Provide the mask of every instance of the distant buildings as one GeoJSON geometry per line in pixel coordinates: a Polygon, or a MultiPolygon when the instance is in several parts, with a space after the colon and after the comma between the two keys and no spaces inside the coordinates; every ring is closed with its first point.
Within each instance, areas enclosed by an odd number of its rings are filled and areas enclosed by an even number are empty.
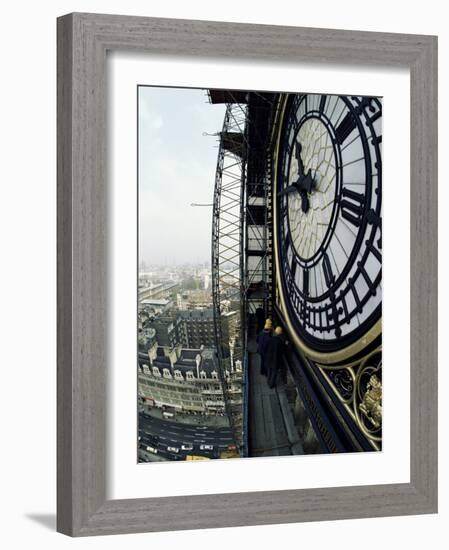
{"type": "Polygon", "coordinates": [[[161,283],[154,283],[150,282],[146,279],[141,277],[139,280],[139,297],[138,295],[139,302],[146,299],[166,299],[176,294],[176,293],[179,288],[178,282],[168,281],[161,283]]]}
{"type": "Polygon", "coordinates": [[[202,345],[206,347],[215,347],[214,317],[212,308],[205,309],[200,309],[184,311],[180,311],[179,315],[183,322],[185,327],[187,338],[188,347],[193,348],[198,348],[202,345]]]}
{"type": "Polygon", "coordinates": [[[167,311],[173,307],[173,303],[171,300],[163,299],[157,299],[151,298],[153,299],[143,299],[140,303],[140,308],[149,311],[151,311],[156,314],[159,314],[167,311]]]}
{"type": "Polygon", "coordinates": [[[150,350],[154,350],[157,349],[157,344],[156,329],[149,327],[143,328],[140,326],[138,330],[138,343],[139,351],[142,351],[146,353],[150,353],[150,350]]]}
{"type": "Polygon", "coordinates": [[[184,269],[181,273],[170,272],[171,280],[164,279],[164,273],[155,271],[147,274],[139,279],[139,333],[138,344],[139,354],[138,389],[141,402],[145,407],[176,413],[215,416],[217,421],[227,424],[231,421],[236,426],[241,425],[242,389],[243,378],[240,334],[237,309],[240,304],[234,304],[225,298],[222,303],[224,310],[221,315],[221,340],[220,353],[223,361],[220,372],[215,337],[214,315],[209,270],[184,269]]]}
{"type": "Polygon", "coordinates": [[[184,310],[199,308],[208,308],[212,307],[212,295],[210,290],[200,289],[193,290],[185,290],[177,294],[177,302],[179,309],[184,310]]]}
{"type": "Polygon", "coordinates": [[[139,390],[139,395],[144,404],[163,409],[187,413],[198,413],[208,415],[225,415],[225,406],[222,386],[219,376],[217,363],[214,350],[209,348],[197,349],[181,349],[177,353],[167,354],[163,348],[158,348],[155,357],[147,359],[139,354],[139,372],[138,376],[139,390]]]}
{"type": "Polygon", "coordinates": [[[178,347],[189,347],[186,328],[182,318],[178,315],[160,315],[147,322],[147,325],[152,327],[155,331],[158,344],[163,347],[167,347],[171,348],[178,347]]]}

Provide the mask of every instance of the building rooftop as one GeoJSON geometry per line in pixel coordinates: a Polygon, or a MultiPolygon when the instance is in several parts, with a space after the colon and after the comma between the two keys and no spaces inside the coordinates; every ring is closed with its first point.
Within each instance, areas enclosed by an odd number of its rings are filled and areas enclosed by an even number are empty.
{"type": "MultiPolygon", "coordinates": [[[[204,371],[210,379],[212,371],[217,371],[218,366],[215,357],[215,350],[211,348],[199,349],[191,349],[185,348],[180,350],[179,357],[172,367],[169,357],[165,356],[163,347],[159,347],[157,350],[157,355],[153,362],[153,366],[157,367],[162,372],[163,369],[169,369],[172,375],[174,374],[174,370],[179,370],[184,374],[188,371],[192,371],[196,379],[197,375],[197,365],[196,361],[198,356],[201,358],[199,368],[199,372],[204,371]]],[[[139,364],[149,364],[147,357],[143,354],[139,354],[139,364]]]]}
{"type": "Polygon", "coordinates": [[[181,349],[179,360],[183,361],[187,360],[191,360],[195,361],[198,354],[201,354],[201,350],[195,349],[181,349]]]}
{"type": "Polygon", "coordinates": [[[164,306],[169,304],[170,302],[170,300],[162,299],[145,299],[141,301],[142,306],[143,305],[157,305],[164,306]]]}

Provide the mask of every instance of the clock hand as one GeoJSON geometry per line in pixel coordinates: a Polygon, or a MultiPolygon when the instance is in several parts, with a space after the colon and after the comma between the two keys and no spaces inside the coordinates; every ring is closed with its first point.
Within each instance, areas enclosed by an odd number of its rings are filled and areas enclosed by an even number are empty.
{"type": "Polygon", "coordinates": [[[290,185],[278,193],[278,196],[286,195],[296,191],[300,194],[301,200],[301,208],[305,214],[307,213],[310,207],[310,203],[308,195],[317,186],[312,176],[310,167],[306,175],[304,172],[304,164],[301,157],[302,146],[300,142],[297,141],[295,145],[295,155],[298,165],[298,179],[290,185]]]}
{"type": "Polygon", "coordinates": [[[310,202],[306,192],[300,192],[301,200],[301,207],[304,213],[307,213],[309,209],[310,205],[310,202]]]}
{"type": "MultiPolygon", "coordinates": [[[[291,185],[282,190],[278,194],[278,196],[281,196],[289,194],[293,192],[298,192],[301,198],[301,208],[305,214],[309,209],[310,203],[306,189],[310,187],[307,183],[309,180],[304,184],[306,188],[300,188],[300,180],[299,180],[291,185]]],[[[309,174],[309,178],[311,181],[311,177],[309,174]]],[[[308,178],[306,175],[304,179],[308,178]]]]}
{"type": "Polygon", "coordinates": [[[301,156],[302,147],[301,143],[297,141],[296,143],[295,150],[295,155],[298,165],[298,176],[301,177],[304,173],[304,165],[301,156]]]}
{"type": "Polygon", "coordinates": [[[298,179],[296,183],[299,191],[303,191],[307,193],[310,193],[315,186],[315,183],[313,178],[311,174],[311,169],[309,169],[308,173],[305,175],[301,175],[298,179]]]}
{"type": "Polygon", "coordinates": [[[296,191],[297,193],[299,190],[296,184],[298,182],[296,182],[291,185],[287,187],[279,192],[278,191],[278,196],[282,196],[296,191]]]}
{"type": "Polygon", "coordinates": [[[309,193],[316,187],[316,183],[311,175],[311,171],[310,167],[306,175],[305,170],[304,164],[301,157],[302,148],[302,144],[300,142],[296,142],[295,155],[298,165],[298,178],[297,183],[299,190],[303,190],[309,193]]]}

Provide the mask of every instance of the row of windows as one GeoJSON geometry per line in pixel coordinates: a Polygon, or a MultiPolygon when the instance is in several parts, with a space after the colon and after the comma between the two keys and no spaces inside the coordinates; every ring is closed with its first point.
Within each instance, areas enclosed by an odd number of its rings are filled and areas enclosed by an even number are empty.
{"type": "Polygon", "coordinates": [[[167,389],[153,388],[154,387],[143,385],[145,386],[140,386],[140,390],[144,392],[147,397],[150,392],[156,395],[169,396],[174,399],[179,399],[183,400],[187,399],[191,400],[200,401],[205,397],[216,400],[222,399],[223,395],[222,390],[205,390],[204,393],[198,393],[194,394],[190,392],[182,391],[168,391],[167,389]]]}
{"type": "Polygon", "coordinates": [[[154,388],[158,388],[181,393],[188,393],[199,394],[200,390],[193,386],[183,387],[180,385],[171,385],[164,383],[159,383],[155,381],[149,380],[139,377],[139,384],[142,384],[146,386],[154,388]]]}
{"type": "Polygon", "coordinates": [[[204,392],[213,392],[218,395],[222,395],[222,391],[220,386],[203,386],[200,391],[189,388],[172,387],[162,386],[162,385],[155,387],[155,384],[152,384],[144,380],[139,380],[140,387],[150,388],[154,391],[163,392],[165,391],[174,395],[181,394],[200,395],[204,392]]]}
{"type": "MultiPolygon", "coordinates": [[[[174,379],[168,369],[164,369],[164,373],[161,377],[160,370],[153,366],[153,370],[148,373],[144,373],[148,376],[155,375],[156,379],[159,379],[162,385],[171,385],[170,381],[174,381],[180,383],[184,383],[184,378],[180,370],[175,370],[175,374],[174,379]],[[162,376],[164,379],[164,381],[162,381],[162,376]]],[[[190,381],[194,381],[198,380],[194,375],[193,371],[187,371],[186,376],[186,380],[190,381]]],[[[204,371],[200,371],[200,380],[208,380],[207,373],[204,371]]],[[[218,374],[215,370],[210,373],[210,378],[218,381],[218,374]]],[[[150,378],[149,380],[154,380],[154,378],[150,378]]],[[[158,383],[154,382],[156,384],[158,383]]]]}
{"type": "Polygon", "coordinates": [[[175,406],[177,405],[185,407],[188,406],[202,407],[207,406],[220,407],[224,406],[224,402],[220,399],[214,399],[209,397],[205,403],[201,397],[189,396],[189,399],[184,398],[184,399],[161,392],[162,393],[152,393],[154,394],[143,396],[153,400],[165,403],[169,403],[175,406]]]}
{"type": "Polygon", "coordinates": [[[202,403],[203,399],[199,396],[188,396],[188,398],[181,398],[177,396],[167,393],[162,392],[158,393],[153,393],[153,399],[160,400],[167,402],[180,403],[194,402],[198,403],[202,403]]]}

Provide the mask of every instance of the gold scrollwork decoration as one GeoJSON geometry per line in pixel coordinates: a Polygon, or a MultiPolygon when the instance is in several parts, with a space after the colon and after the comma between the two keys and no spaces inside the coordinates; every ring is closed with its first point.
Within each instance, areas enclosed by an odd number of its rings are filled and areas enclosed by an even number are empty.
{"type": "Polygon", "coordinates": [[[380,346],[362,358],[343,364],[330,366],[325,364],[316,363],[323,375],[354,420],[361,431],[372,443],[374,448],[378,449],[382,439],[382,373],[381,348],[380,346]]]}
{"type": "Polygon", "coordinates": [[[359,409],[362,413],[371,423],[375,428],[379,428],[381,426],[382,416],[382,387],[381,382],[375,374],[372,374],[367,385],[367,390],[363,397],[362,403],[359,404],[359,409]]]}
{"type": "Polygon", "coordinates": [[[346,368],[339,368],[334,370],[326,369],[326,372],[334,390],[337,394],[342,402],[349,405],[354,399],[355,387],[355,375],[353,370],[350,366],[346,368]]]}
{"type": "Polygon", "coordinates": [[[353,408],[357,423],[362,431],[371,439],[381,442],[382,418],[382,363],[381,359],[375,360],[375,357],[367,357],[361,364],[357,373],[355,385],[356,389],[354,399],[353,408]]]}

